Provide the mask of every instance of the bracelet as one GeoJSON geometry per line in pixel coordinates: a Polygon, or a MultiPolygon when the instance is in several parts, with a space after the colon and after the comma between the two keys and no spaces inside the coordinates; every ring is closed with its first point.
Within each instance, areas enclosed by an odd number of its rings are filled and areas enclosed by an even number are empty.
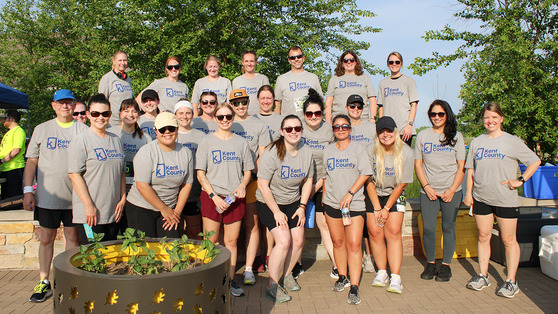
{"type": "Polygon", "coordinates": [[[429,183],[425,184],[427,185],[422,186],[423,190],[426,186],[429,186],[429,183]]]}
{"type": "Polygon", "coordinates": [[[29,193],[33,193],[34,189],[33,190],[33,186],[24,186],[23,190],[24,194],[29,193]]]}
{"type": "Polygon", "coordinates": [[[303,203],[301,203],[297,206],[299,207],[303,207],[302,208],[306,209],[307,205],[303,203]]]}
{"type": "Polygon", "coordinates": [[[348,192],[348,193],[353,196],[356,194],[354,193],[349,189],[348,192]]]}

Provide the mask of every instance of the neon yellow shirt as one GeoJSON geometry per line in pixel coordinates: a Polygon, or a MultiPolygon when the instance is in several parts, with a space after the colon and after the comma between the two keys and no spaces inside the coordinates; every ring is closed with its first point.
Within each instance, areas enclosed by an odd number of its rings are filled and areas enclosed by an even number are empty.
{"type": "Polygon", "coordinates": [[[24,157],[25,151],[26,135],[24,130],[19,126],[17,126],[6,133],[2,139],[0,146],[0,159],[1,159],[8,155],[12,150],[16,148],[20,148],[20,152],[13,158],[6,162],[0,165],[0,171],[4,172],[25,167],[25,162],[24,157]]]}

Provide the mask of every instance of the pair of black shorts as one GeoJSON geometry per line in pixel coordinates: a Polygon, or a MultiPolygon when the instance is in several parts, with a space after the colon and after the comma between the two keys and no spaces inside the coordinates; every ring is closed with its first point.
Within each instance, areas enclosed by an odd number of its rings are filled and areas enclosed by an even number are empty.
{"type": "MultiPolygon", "coordinates": [[[[374,213],[374,208],[372,203],[368,196],[366,194],[365,200],[366,212],[369,213],[374,213]]],[[[390,196],[378,196],[381,208],[383,209],[385,207],[388,200],[390,196]]],[[[390,208],[389,207],[389,212],[397,212],[397,210],[396,206],[397,202],[390,208]]]]}
{"type": "Polygon", "coordinates": [[[60,221],[66,227],[74,227],[78,225],[72,222],[73,217],[71,209],[47,209],[35,206],[34,213],[34,220],[39,221],[39,226],[46,228],[56,229],[60,227],[60,221]]]}
{"type": "Polygon", "coordinates": [[[473,208],[473,215],[488,215],[493,214],[497,217],[502,218],[506,218],[511,219],[519,217],[519,207],[502,207],[489,205],[474,199],[473,208]]]}
{"type": "MultiPolygon", "coordinates": [[[[258,215],[262,224],[266,226],[270,231],[276,227],[277,227],[277,223],[271,210],[267,205],[267,204],[257,201],[256,204],[258,215]]],[[[295,203],[284,205],[278,205],[279,209],[287,216],[287,220],[289,228],[290,229],[296,228],[298,223],[298,216],[293,219],[292,217],[295,213],[299,207],[300,201],[293,202],[295,203]]]]}
{"type": "Polygon", "coordinates": [[[187,202],[185,205],[181,214],[183,216],[194,216],[201,215],[201,211],[199,205],[198,207],[198,202],[187,202]]]}
{"type": "MultiPolygon", "coordinates": [[[[328,205],[325,204],[323,205],[324,209],[324,213],[328,215],[328,216],[332,218],[341,219],[342,217],[341,210],[338,208],[334,208],[328,205]]],[[[362,217],[366,220],[366,212],[364,211],[354,211],[350,210],[350,216],[353,217],[358,217],[358,216],[362,217]]]]}

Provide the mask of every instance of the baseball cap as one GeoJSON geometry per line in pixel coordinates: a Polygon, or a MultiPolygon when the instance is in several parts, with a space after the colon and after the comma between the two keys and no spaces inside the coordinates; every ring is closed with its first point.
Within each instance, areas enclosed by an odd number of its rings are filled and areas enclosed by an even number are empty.
{"type": "Polygon", "coordinates": [[[362,103],[360,104],[364,105],[364,101],[362,97],[361,96],[357,94],[352,94],[354,95],[350,95],[347,100],[346,105],[349,105],[353,103],[362,103]]]}
{"type": "Polygon", "coordinates": [[[159,97],[156,91],[152,89],[147,89],[143,91],[141,98],[142,102],[147,98],[155,100],[159,100],[159,97]]]}
{"type": "Polygon", "coordinates": [[[193,111],[193,107],[190,101],[185,100],[181,100],[177,102],[174,107],[174,112],[176,115],[177,110],[184,107],[189,108],[193,111]]]}
{"type": "Polygon", "coordinates": [[[229,96],[230,101],[231,101],[242,98],[247,98],[249,97],[246,92],[245,90],[241,89],[234,89],[230,94],[230,98],[229,96]]]}
{"type": "Polygon", "coordinates": [[[397,127],[395,122],[392,117],[386,116],[382,116],[384,117],[379,118],[376,123],[376,132],[379,133],[382,129],[386,129],[390,130],[390,132],[394,130],[397,127]]]}
{"type": "Polygon", "coordinates": [[[157,130],[166,126],[171,126],[178,127],[178,124],[175,115],[169,112],[160,112],[155,119],[154,125],[157,130]]]}
{"type": "Polygon", "coordinates": [[[64,99],[69,99],[76,100],[76,99],[72,91],[66,89],[62,89],[57,91],[54,93],[53,101],[58,101],[64,99]]]}

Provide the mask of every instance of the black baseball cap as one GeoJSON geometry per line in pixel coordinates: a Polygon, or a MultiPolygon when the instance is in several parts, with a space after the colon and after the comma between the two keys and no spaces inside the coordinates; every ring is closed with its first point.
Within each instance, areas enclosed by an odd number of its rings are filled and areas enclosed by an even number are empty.
{"type": "Polygon", "coordinates": [[[143,91],[141,98],[142,102],[147,98],[155,100],[159,100],[159,98],[158,94],[155,90],[151,89],[147,89],[143,91]]]}
{"type": "Polygon", "coordinates": [[[386,116],[382,116],[384,117],[379,118],[377,122],[376,123],[376,132],[379,133],[383,129],[387,129],[391,132],[397,127],[395,122],[392,117],[386,116]]]}
{"type": "Polygon", "coordinates": [[[354,94],[348,97],[346,105],[349,105],[353,103],[362,103],[360,104],[364,105],[364,101],[362,97],[361,96],[357,94],[354,94]]]}

